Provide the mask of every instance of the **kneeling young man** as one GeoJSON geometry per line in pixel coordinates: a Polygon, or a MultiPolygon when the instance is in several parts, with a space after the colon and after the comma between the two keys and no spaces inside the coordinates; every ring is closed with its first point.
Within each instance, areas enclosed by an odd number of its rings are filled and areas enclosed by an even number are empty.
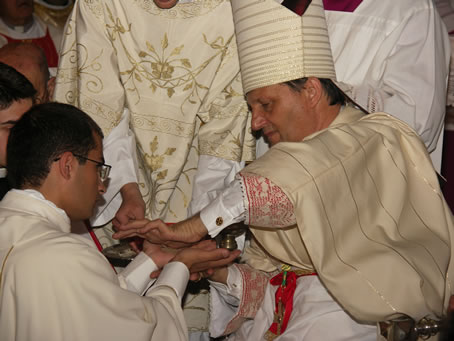
{"type": "Polygon", "coordinates": [[[132,262],[118,277],[106,259],[88,239],[70,233],[70,222],[90,218],[99,193],[104,191],[110,167],[104,163],[101,130],[90,117],[75,107],[63,104],[51,103],[32,107],[11,130],[7,151],[8,165],[8,178],[13,188],[0,203],[0,261],[2,265],[0,272],[0,340],[165,340],[187,340],[187,329],[180,306],[191,268],[196,263],[214,260],[231,262],[228,251],[205,243],[198,248],[190,248],[176,254],[171,262],[165,265],[173,256],[163,252],[159,246],[147,245],[146,251],[153,260],[143,253],[138,255],[139,263],[132,262]],[[162,267],[161,275],[149,291],[140,296],[150,282],[149,273],[162,267]],[[137,263],[149,270],[139,279],[129,277],[137,263]]]}

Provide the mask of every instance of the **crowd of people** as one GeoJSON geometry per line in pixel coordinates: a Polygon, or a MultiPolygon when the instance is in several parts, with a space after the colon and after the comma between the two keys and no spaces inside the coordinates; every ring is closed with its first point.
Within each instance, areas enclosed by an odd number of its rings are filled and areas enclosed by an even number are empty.
{"type": "Polygon", "coordinates": [[[95,0],[0,0],[0,340],[9,340],[281,340],[450,340],[454,304],[454,221],[449,200],[450,187],[449,144],[443,145],[445,118],[450,102],[451,21],[454,28],[454,1],[388,0],[212,0],[95,0]],[[122,242],[136,256],[126,267],[110,264],[102,251],[122,242]],[[241,222],[248,231],[237,237],[236,250],[219,246],[220,236],[241,222]]]}

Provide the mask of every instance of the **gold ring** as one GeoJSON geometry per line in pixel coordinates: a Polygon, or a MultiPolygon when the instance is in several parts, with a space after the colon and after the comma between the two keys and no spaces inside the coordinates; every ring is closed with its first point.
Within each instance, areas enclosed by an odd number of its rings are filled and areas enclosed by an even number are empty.
{"type": "Polygon", "coordinates": [[[204,278],[203,272],[199,272],[199,278],[197,280],[193,280],[193,282],[197,282],[196,283],[200,281],[200,280],[204,278]]]}

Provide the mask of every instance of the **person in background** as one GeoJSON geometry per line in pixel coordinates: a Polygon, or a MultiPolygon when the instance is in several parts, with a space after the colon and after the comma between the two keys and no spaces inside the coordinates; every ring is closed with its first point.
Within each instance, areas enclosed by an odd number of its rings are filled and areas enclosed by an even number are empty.
{"type": "MultiPolygon", "coordinates": [[[[255,142],[248,126],[250,118],[242,89],[230,1],[165,0],[127,2],[120,0],[101,0],[92,2],[78,0],[68,21],[62,47],[55,93],[55,100],[75,105],[88,113],[101,127],[106,137],[104,143],[106,160],[114,166],[107,192],[103,195],[104,203],[98,207],[91,221],[93,226],[105,226],[94,230],[104,247],[113,244],[111,220],[116,227],[137,219],[160,218],[169,223],[177,222],[197,212],[211,201],[242,167],[242,161],[254,159],[255,142]]],[[[192,338],[208,340],[208,292],[202,289],[197,296],[187,295],[188,308],[185,312],[192,338]]]]}
{"type": "Polygon", "coordinates": [[[447,28],[449,35],[451,46],[451,55],[450,72],[448,86],[446,106],[445,128],[444,133],[443,158],[441,173],[447,180],[442,189],[446,199],[452,211],[454,208],[454,55],[453,51],[454,47],[454,0],[434,0],[435,4],[447,28]]]}
{"type": "Polygon", "coordinates": [[[386,0],[378,2],[373,0],[323,0],[327,24],[336,71],[337,80],[350,85],[347,94],[357,103],[369,112],[386,112],[409,124],[420,136],[430,153],[435,168],[439,173],[441,165],[447,82],[449,73],[450,45],[447,30],[432,0],[404,0],[400,1],[386,0]]]}
{"type": "Polygon", "coordinates": [[[36,104],[49,102],[52,99],[55,85],[55,77],[50,77],[46,56],[41,48],[35,44],[21,42],[19,43],[10,43],[0,48],[0,62],[4,63],[11,66],[24,75],[32,84],[37,91],[35,102],[36,104]]]}
{"type": "MultiPolygon", "coordinates": [[[[242,256],[245,264],[236,264],[217,270],[212,277],[212,336],[231,334],[230,340],[284,340],[293,339],[316,340],[394,340],[395,333],[409,336],[411,323],[427,326],[443,318],[452,302],[454,269],[452,246],[454,242],[453,217],[441,192],[436,174],[425,145],[415,131],[404,122],[386,113],[367,114],[354,107],[341,89],[349,90],[349,85],[337,83],[321,0],[309,2],[298,13],[273,0],[248,3],[243,0],[233,0],[232,4],[243,80],[243,86],[252,115],[252,129],[261,131],[273,148],[241,171],[234,182],[199,214],[169,227],[159,221],[137,221],[121,228],[115,238],[137,236],[172,246],[174,241],[192,243],[209,234],[212,238],[232,222],[245,221],[254,237],[242,256]]],[[[432,337],[436,331],[426,327],[419,337],[432,337]]]]}
{"type": "Polygon", "coordinates": [[[47,23],[34,14],[34,4],[33,0],[0,0],[0,46],[13,42],[19,42],[23,41],[32,42],[42,48],[46,56],[50,72],[52,76],[56,75],[59,59],[59,48],[63,32],[62,27],[57,27],[47,23]]]}
{"type": "Polygon", "coordinates": [[[74,4],[74,0],[34,0],[34,8],[35,14],[48,24],[58,28],[63,31],[66,23],[67,19],[71,13],[74,4]]]}
{"type": "Polygon", "coordinates": [[[110,166],[105,164],[102,149],[102,131],[90,117],[78,109],[67,104],[49,103],[35,106],[24,115],[11,130],[7,153],[8,161],[8,178],[14,189],[6,195],[0,204],[0,261],[2,265],[0,276],[0,339],[5,340],[86,340],[187,340],[187,329],[180,304],[190,272],[232,261],[238,253],[216,248],[215,242],[205,241],[195,247],[170,254],[150,244],[143,248],[145,252],[138,255],[142,267],[147,265],[151,271],[163,269],[150,289],[149,273],[141,277],[130,276],[129,270],[138,264],[134,262],[117,276],[105,257],[87,240],[70,232],[70,221],[84,220],[91,216],[98,196],[106,188],[104,182],[108,179],[110,166]]]}
{"type": "Polygon", "coordinates": [[[9,134],[11,129],[14,125],[26,111],[30,109],[34,102],[36,91],[31,83],[20,73],[13,68],[5,64],[0,62],[0,200],[10,188],[6,178],[6,166],[7,162],[6,151],[9,134]]]}

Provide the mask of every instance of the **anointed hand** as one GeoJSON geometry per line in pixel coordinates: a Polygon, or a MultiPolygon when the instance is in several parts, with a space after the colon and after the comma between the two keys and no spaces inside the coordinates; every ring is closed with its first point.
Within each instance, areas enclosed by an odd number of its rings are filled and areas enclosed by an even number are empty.
{"type": "MultiPolygon", "coordinates": [[[[163,249],[158,245],[145,242],[144,247],[144,251],[151,257],[160,268],[164,266],[169,261],[178,261],[184,263],[188,268],[191,274],[190,279],[195,280],[199,279],[201,273],[207,274],[209,276],[214,273],[216,268],[223,268],[227,265],[231,264],[240,254],[240,250],[230,251],[226,249],[216,247],[216,242],[213,240],[204,240],[186,249],[175,250],[163,249]],[[145,244],[150,247],[147,252],[145,250],[145,244]],[[163,259],[165,263],[162,262],[163,259]]],[[[152,273],[150,277],[154,278],[158,277],[160,270],[152,273]]]]}
{"type": "Polygon", "coordinates": [[[177,251],[176,250],[167,248],[160,245],[151,243],[145,240],[143,243],[143,252],[147,254],[160,269],[174,258],[177,251]]]}
{"type": "Polygon", "coordinates": [[[130,238],[131,237],[138,236],[153,243],[162,244],[175,248],[180,248],[199,241],[207,235],[207,230],[198,215],[197,215],[184,221],[171,225],[167,225],[160,220],[155,220],[151,221],[146,219],[132,221],[126,224],[117,227],[117,232],[113,234],[113,238],[118,239],[130,238]]]}
{"type": "Polygon", "coordinates": [[[212,273],[215,268],[223,267],[231,263],[240,255],[241,251],[239,250],[230,251],[223,248],[217,248],[215,240],[204,240],[188,248],[180,250],[173,259],[173,261],[179,261],[185,264],[188,268],[191,274],[202,272],[212,273]]]}

